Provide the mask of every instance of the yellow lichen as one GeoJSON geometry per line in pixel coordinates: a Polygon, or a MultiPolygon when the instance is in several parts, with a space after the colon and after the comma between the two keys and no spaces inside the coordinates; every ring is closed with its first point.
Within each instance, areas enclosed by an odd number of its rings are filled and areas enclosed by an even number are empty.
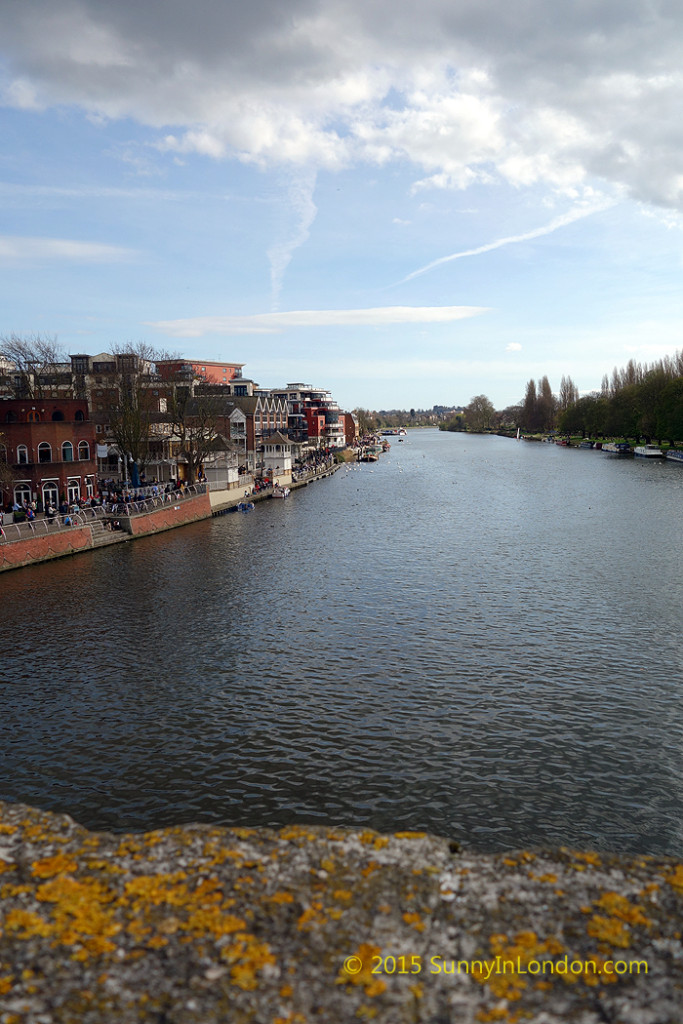
{"type": "Polygon", "coordinates": [[[45,858],[33,863],[31,867],[31,871],[34,876],[38,878],[50,878],[57,875],[67,873],[72,873],[76,871],[78,867],[77,860],[60,853],[53,856],[45,858]]]}
{"type": "Polygon", "coordinates": [[[283,891],[279,891],[266,898],[268,902],[272,902],[278,904],[290,904],[294,902],[294,897],[291,892],[283,891]]]}
{"type": "Polygon", "coordinates": [[[601,915],[594,915],[588,925],[587,930],[588,935],[603,943],[620,948],[628,948],[631,943],[629,932],[622,922],[618,919],[605,917],[601,915]]]}

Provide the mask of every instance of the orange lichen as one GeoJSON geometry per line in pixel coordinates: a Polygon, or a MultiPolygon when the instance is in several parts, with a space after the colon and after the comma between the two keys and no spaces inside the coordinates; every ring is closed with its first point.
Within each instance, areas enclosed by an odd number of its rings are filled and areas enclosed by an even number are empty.
{"type": "Polygon", "coordinates": [[[336,984],[344,984],[363,987],[370,987],[374,982],[377,976],[373,974],[373,968],[381,954],[381,948],[371,943],[361,943],[352,956],[348,958],[342,966],[336,979],[336,984]],[[358,963],[361,969],[356,973],[349,973],[346,969],[346,962],[354,961],[358,963]]]}
{"type": "Polygon", "coordinates": [[[283,891],[279,891],[266,898],[268,902],[272,902],[278,904],[290,904],[294,902],[294,897],[291,892],[283,891]]]}
{"type": "Polygon", "coordinates": [[[588,925],[587,930],[588,935],[603,943],[620,948],[629,948],[631,940],[628,930],[622,922],[617,919],[605,917],[601,915],[594,915],[588,925]]]}
{"type": "Polygon", "coordinates": [[[318,901],[314,901],[300,916],[297,922],[297,928],[301,931],[309,931],[318,926],[325,923],[326,918],[322,911],[322,903],[318,901]]]}
{"type": "Polygon", "coordinates": [[[623,896],[614,892],[606,892],[593,904],[613,916],[631,925],[639,925],[650,926],[653,922],[645,916],[642,907],[631,903],[623,896]]]}
{"type": "Polygon", "coordinates": [[[408,924],[418,932],[423,932],[425,928],[425,925],[418,913],[404,913],[402,916],[405,923],[408,924]]]}
{"type": "Polygon", "coordinates": [[[665,876],[665,881],[680,893],[683,893],[683,865],[678,864],[672,873],[665,876]]]}
{"type": "Polygon", "coordinates": [[[53,856],[42,859],[33,863],[31,867],[31,871],[34,876],[38,878],[50,878],[56,875],[75,872],[78,867],[77,860],[60,853],[53,856]]]}

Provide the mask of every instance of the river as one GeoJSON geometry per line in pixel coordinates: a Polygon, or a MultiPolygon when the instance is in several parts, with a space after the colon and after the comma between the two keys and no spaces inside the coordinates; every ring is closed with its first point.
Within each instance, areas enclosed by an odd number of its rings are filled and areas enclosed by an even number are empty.
{"type": "Polygon", "coordinates": [[[557,844],[683,856],[683,616],[683,466],[492,437],[413,430],[375,465],[353,465],[282,500],[131,543],[2,575],[0,798],[65,812],[92,829],[139,830],[186,822],[280,826],[292,822],[429,830],[484,851],[557,844]]]}

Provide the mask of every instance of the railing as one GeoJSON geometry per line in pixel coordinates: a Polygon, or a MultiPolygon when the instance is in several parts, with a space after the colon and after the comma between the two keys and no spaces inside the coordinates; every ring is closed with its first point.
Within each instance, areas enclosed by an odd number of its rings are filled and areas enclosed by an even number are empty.
{"type": "Polygon", "coordinates": [[[0,525],[0,543],[14,542],[20,540],[25,540],[48,535],[68,529],[82,528],[97,520],[102,521],[105,515],[104,508],[99,506],[81,508],[74,512],[29,520],[19,523],[7,523],[0,525]]]}
{"type": "Polygon", "coordinates": [[[108,515],[119,516],[129,516],[147,514],[165,506],[183,501],[201,494],[206,493],[207,488],[206,484],[195,484],[177,491],[163,492],[155,496],[150,496],[139,500],[127,501],[105,502],[103,508],[108,515]]]}

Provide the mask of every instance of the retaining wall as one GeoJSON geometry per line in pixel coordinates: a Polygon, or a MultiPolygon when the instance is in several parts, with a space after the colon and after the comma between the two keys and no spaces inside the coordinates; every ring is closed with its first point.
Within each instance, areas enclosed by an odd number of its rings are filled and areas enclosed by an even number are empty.
{"type": "Polygon", "coordinates": [[[14,542],[7,542],[0,545],[0,571],[20,567],[76,553],[94,548],[93,532],[90,526],[79,528],[73,528],[60,532],[51,533],[14,542]]]}

